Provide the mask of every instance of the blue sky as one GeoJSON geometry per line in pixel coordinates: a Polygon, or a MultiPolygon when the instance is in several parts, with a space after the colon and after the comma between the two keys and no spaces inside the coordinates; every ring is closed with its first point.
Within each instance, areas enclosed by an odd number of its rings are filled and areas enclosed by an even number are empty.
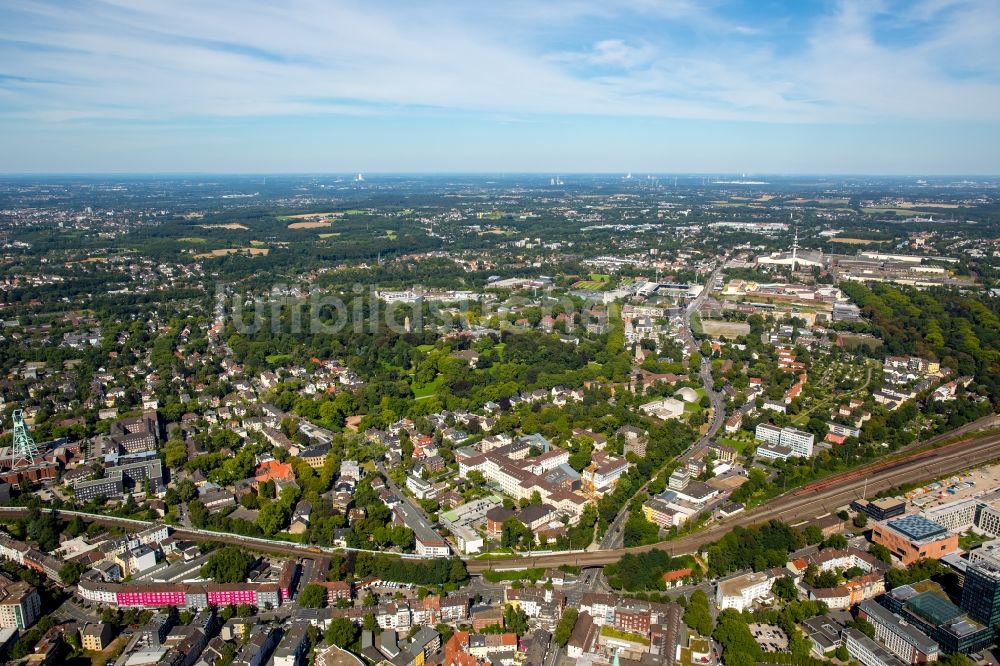
{"type": "Polygon", "coordinates": [[[223,172],[529,171],[967,174],[1000,174],[1000,3],[993,0],[843,0],[839,1],[605,0],[372,2],[217,0],[121,0],[61,2],[6,0],[0,7],[0,172],[216,171],[223,172]]]}

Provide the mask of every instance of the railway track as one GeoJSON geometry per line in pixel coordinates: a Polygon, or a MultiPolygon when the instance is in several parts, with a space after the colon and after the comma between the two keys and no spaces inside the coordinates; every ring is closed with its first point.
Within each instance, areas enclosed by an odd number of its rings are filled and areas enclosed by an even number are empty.
{"type": "Polygon", "coordinates": [[[692,535],[651,545],[575,554],[555,553],[549,555],[525,557],[515,560],[468,560],[467,565],[470,572],[477,573],[492,569],[498,570],[531,567],[551,567],[566,564],[585,567],[602,565],[617,561],[624,553],[639,553],[659,548],[675,555],[691,553],[719,539],[736,526],[747,526],[777,519],[793,524],[825,514],[860,497],[866,485],[869,495],[901,484],[928,480],[980,465],[1000,458],[1000,435],[989,435],[918,453],[910,457],[857,470],[823,480],[820,487],[801,493],[795,491],[787,493],[756,509],[692,535]]]}
{"type": "MultiPolygon", "coordinates": [[[[695,552],[701,547],[717,540],[736,526],[746,526],[777,519],[793,524],[825,514],[859,497],[866,486],[870,494],[902,484],[930,480],[1000,459],[1000,435],[994,434],[961,441],[913,454],[904,458],[879,463],[822,480],[778,497],[765,505],[694,534],[673,540],[644,546],[583,552],[557,552],[500,560],[466,559],[469,573],[497,570],[557,566],[567,564],[586,567],[599,566],[617,561],[624,553],[638,553],[658,548],[676,555],[695,552]]],[[[296,557],[311,556],[354,550],[323,547],[181,527],[172,531],[178,538],[236,545],[264,552],[296,557]]],[[[135,531],[155,525],[151,522],[73,511],[42,508],[43,511],[56,511],[60,518],[79,517],[88,522],[135,531]]],[[[27,517],[28,507],[0,507],[0,518],[27,517]]],[[[402,555],[407,559],[421,560],[420,556],[402,555]]]]}

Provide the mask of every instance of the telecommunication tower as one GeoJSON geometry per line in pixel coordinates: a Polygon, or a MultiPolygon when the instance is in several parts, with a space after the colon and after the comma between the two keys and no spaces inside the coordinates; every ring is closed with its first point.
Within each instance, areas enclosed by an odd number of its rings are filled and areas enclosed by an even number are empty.
{"type": "Polygon", "coordinates": [[[30,434],[23,418],[22,410],[18,409],[13,412],[12,417],[14,426],[10,462],[10,469],[33,465],[40,456],[39,449],[30,434]]]}

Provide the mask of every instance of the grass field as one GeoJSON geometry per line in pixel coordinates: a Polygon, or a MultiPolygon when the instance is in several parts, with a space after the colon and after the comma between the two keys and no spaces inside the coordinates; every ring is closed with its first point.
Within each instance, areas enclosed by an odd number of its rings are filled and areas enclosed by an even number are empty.
{"type": "Polygon", "coordinates": [[[593,281],[597,281],[606,282],[610,280],[610,275],[604,274],[593,273],[589,275],[589,279],[593,281]]]}
{"type": "Polygon", "coordinates": [[[421,400],[429,398],[435,395],[437,389],[442,382],[442,378],[439,377],[429,383],[419,388],[413,388],[413,392],[416,400],[421,400]]]}
{"type": "Polygon", "coordinates": [[[854,351],[860,346],[867,346],[871,348],[877,348],[882,346],[881,340],[853,335],[849,333],[840,333],[844,341],[844,348],[850,351],[854,351]]]}
{"type": "Polygon", "coordinates": [[[415,348],[422,352],[426,353],[434,349],[434,345],[428,344],[422,344],[424,345],[419,345],[415,348]]]}
{"type": "Polygon", "coordinates": [[[746,449],[751,448],[755,446],[755,441],[751,436],[738,438],[726,437],[720,438],[719,442],[724,445],[728,446],[737,450],[742,455],[746,449]]]}
{"type": "Polygon", "coordinates": [[[583,289],[593,291],[599,290],[605,283],[592,280],[580,280],[571,285],[571,289],[583,289]]]}
{"type": "Polygon", "coordinates": [[[750,333],[750,324],[743,322],[730,322],[722,320],[702,319],[701,326],[704,333],[710,336],[725,336],[729,338],[733,338],[742,335],[746,335],[750,333]]]}
{"type": "Polygon", "coordinates": [[[322,233],[317,236],[321,239],[326,239],[341,236],[340,232],[332,232],[330,233],[322,233]]]}
{"type": "Polygon", "coordinates": [[[182,237],[177,239],[180,242],[185,242],[195,244],[204,244],[208,240],[200,237],[182,237]]]}
{"type": "Polygon", "coordinates": [[[265,357],[265,359],[268,364],[272,364],[283,363],[291,360],[291,356],[287,354],[273,354],[265,357]]]}

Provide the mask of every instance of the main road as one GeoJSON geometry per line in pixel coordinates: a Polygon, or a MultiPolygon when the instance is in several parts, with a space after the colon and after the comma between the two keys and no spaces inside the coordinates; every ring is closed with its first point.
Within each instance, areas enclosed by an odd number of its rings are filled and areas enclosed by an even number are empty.
{"type": "MultiPolygon", "coordinates": [[[[699,374],[705,391],[711,402],[712,412],[706,431],[696,442],[676,459],[683,461],[702,458],[705,454],[709,443],[722,424],[725,415],[723,394],[714,391],[714,381],[712,376],[710,359],[702,357],[699,374]]],[[[680,334],[689,350],[695,350],[696,346],[691,327],[691,320],[712,290],[714,285],[723,270],[720,265],[708,278],[701,293],[687,305],[680,334]]],[[[629,501],[622,508],[608,527],[599,545],[599,549],[606,550],[620,547],[623,541],[624,526],[629,514],[629,501]]],[[[635,494],[646,492],[648,480],[635,494]]]]}
{"type": "MultiPolygon", "coordinates": [[[[714,380],[711,369],[711,359],[702,356],[699,373],[705,392],[711,403],[712,410],[707,429],[700,439],[690,448],[685,457],[686,460],[699,459],[707,453],[707,447],[724,422],[725,418],[725,402],[723,394],[714,390],[714,380]]],[[[692,332],[691,321],[711,292],[723,269],[721,264],[711,275],[702,292],[687,307],[685,315],[685,325],[682,335],[690,349],[696,349],[695,340],[692,332]]]]}
{"type": "Polygon", "coordinates": [[[755,509],[691,535],[650,545],[588,552],[556,553],[523,557],[513,560],[467,560],[469,572],[476,573],[491,569],[508,569],[532,567],[554,567],[565,564],[588,567],[604,565],[616,561],[625,553],[638,553],[657,548],[669,551],[676,555],[693,553],[703,546],[718,540],[735,527],[762,523],[772,519],[778,519],[791,524],[825,515],[861,497],[866,488],[869,495],[904,484],[927,481],[977,466],[1000,458],[1000,435],[992,434],[917,453],[892,462],[875,463],[787,493],[755,509]]]}

